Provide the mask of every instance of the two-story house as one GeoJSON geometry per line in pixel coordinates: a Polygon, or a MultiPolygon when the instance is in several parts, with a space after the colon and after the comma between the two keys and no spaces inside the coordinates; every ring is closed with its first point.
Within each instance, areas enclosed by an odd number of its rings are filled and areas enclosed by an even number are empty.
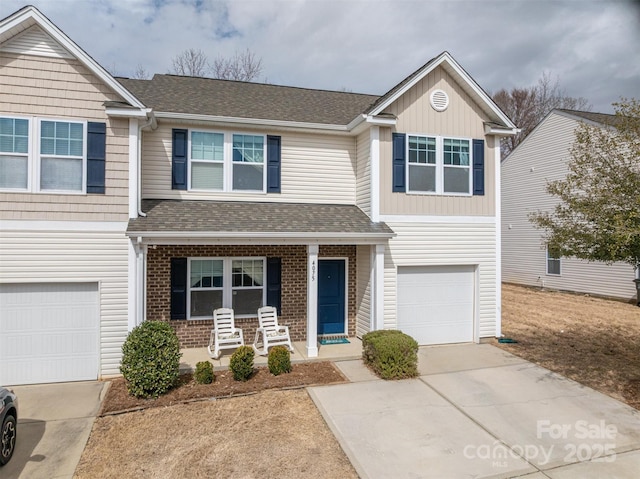
{"type": "Polygon", "coordinates": [[[277,306],[282,322],[290,327],[293,340],[305,341],[308,356],[317,356],[319,337],[359,336],[374,329],[400,328],[424,344],[471,342],[500,334],[500,137],[516,132],[513,124],[459,64],[444,51],[381,96],[158,74],[150,80],[114,79],[32,6],[0,21],[0,127],[0,384],[86,379],[117,374],[122,343],[129,329],[145,320],[170,321],[185,348],[207,344],[214,307],[231,307],[250,341],[257,325],[256,310],[266,304],[277,306]]]}

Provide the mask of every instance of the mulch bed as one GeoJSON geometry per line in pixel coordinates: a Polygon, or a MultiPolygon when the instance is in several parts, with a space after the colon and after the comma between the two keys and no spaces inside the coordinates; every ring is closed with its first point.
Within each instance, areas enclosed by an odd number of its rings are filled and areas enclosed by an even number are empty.
{"type": "Polygon", "coordinates": [[[101,416],[155,407],[163,407],[198,400],[213,398],[221,398],[249,394],[268,389],[283,389],[349,382],[331,361],[292,364],[292,372],[276,376],[272,375],[266,367],[257,367],[252,377],[247,382],[235,381],[230,370],[215,371],[215,381],[211,384],[200,384],[196,383],[191,373],[181,375],[178,382],[177,386],[164,395],[154,399],[141,399],[129,395],[123,377],[112,380],[102,406],[101,416]]]}

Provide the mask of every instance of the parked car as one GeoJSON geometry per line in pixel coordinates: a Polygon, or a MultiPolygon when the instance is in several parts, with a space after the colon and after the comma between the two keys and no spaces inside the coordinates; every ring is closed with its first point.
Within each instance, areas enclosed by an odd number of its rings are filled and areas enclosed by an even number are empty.
{"type": "Polygon", "coordinates": [[[18,405],[17,396],[10,390],[0,387],[0,422],[2,425],[0,432],[1,436],[0,449],[0,467],[8,463],[12,456],[15,448],[17,435],[17,421],[18,417],[17,413],[18,405]]]}

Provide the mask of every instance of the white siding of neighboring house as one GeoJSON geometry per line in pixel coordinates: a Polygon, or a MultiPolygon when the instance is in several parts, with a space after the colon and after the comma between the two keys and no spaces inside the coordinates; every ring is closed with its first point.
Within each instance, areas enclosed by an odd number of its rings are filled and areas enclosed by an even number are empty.
{"type": "MultiPolygon", "coordinates": [[[[143,198],[152,198],[233,201],[253,201],[340,204],[356,204],[356,144],[353,137],[330,135],[268,131],[268,134],[281,135],[281,194],[225,192],[196,192],[171,189],[172,125],[159,125],[157,130],[143,133],[143,198]]],[[[214,131],[227,131],[238,132],[247,131],[242,129],[217,129],[214,131]]]]}
{"type": "Polygon", "coordinates": [[[41,283],[98,282],[100,307],[100,375],[107,376],[119,374],[122,344],[127,334],[127,318],[128,240],[123,233],[127,223],[78,224],[74,229],[68,229],[67,223],[0,221],[0,282],[5,283],[41,283]]]}
{"type": "Polygon", "coordinates": [[[545,191],[546,182],[564,178],[567,172],[566,162],[569,158],[569,151],[574,139],[574,131],[578,124],[577,120],[552,112],[502,164],[502,280],[505,282],[614,297],[629,300],[635,297],[634,270],[632,266],[624,263],[607,264],[580,260],[573,258],[561,258],[561,276],[546,275],[546,251],[542,238],[542,231],[534,228],[527,218],[530,212],[552,210],[557,201],[545,191]]]}
{"type": "Polygon", "coordinates": [[[475,302],[476,316],[474,327],[480,338],[496,336],[496,296],[495,225],[492,221],[472,223],[404,223],[387,220],[386,222],[398,236],[390,240],[385,257],[384,296],[384,328],[397,328],[396,315],[397,268],[403,266],[456,265],[477,265],[477,281],[476,290],[479,296],[475,302]]]}
{"type": "Polygon", "coordinates": [[[356,251],[356,322],[356,335],[359,337],[370,331],[371,317],[371,246],[367,245],[358,245],[356,251]]]}
{"type": "Polygon", "coordinates": [[[370,130],[368,129],[357,136],[356,143],[356,155],[357,159],[356,182],[356,205],[367,214],[371,215],[371,170],[370,147],[370,130]]]}

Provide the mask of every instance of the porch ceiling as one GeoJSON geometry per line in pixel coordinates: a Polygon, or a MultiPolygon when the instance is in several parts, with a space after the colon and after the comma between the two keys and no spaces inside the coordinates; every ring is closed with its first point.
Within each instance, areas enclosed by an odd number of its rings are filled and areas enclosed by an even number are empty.
{"type": "Polygon", "coordinates": [[[382,243],[396,235],[384,222],[375,223],[358,207],[351,205],[339,205],[251,202],[232,202],[177,200],[143,200],[142,209],[148,216],[129,219],[127,235],[131,237],[139,237],[146,242],[177,242],[200,243],[206,240],[218,242],[226,240],[245,243],[268,242],[329,243],[371,244],[382,243]]]}

